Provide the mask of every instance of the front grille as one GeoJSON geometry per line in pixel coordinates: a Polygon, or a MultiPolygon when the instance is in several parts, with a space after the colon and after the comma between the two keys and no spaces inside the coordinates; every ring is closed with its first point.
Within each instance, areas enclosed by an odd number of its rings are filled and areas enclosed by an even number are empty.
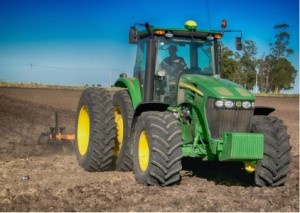
{"type": "Polygon", "coordinates": [[[224,132],[248,132],[250,131],[251,119],[253,114],[253,110],[235,109],[223,109],[225,108],[220,109],[216,108],[214,104],[215,100],[213,99],[208,99],[208,101],[206,107],[207,118],[211,135],[212,138],[217,139],[221,138],[221,134],[224,132]]]}

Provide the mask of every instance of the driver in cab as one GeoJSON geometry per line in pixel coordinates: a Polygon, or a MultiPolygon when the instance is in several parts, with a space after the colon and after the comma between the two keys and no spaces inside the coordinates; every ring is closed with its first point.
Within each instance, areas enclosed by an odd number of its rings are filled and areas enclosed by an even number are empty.
{"type": "Polygon", "coordinates": [[[176,89],[178,81],[179,76],[182,71],[187,68],[187,65],[183,57],[177,56],[177,47],[174,45],[170,45],[168,49],[169,53],[169,56],[164,59],[160,64],[159,66],[159,70],[164,70],[165,72],[165,76],[166,80],[165,85],[164,84],[165,88],[164,90],[163,88],[164,94],[169,101],[169,102],[173,102],[176,101],[176,97],[177,89],[176,89]]]}
{"type": "Polygon", "coordinates": [[[181,57],[177,56],[177,47],[174,45],[170,45],[168,49],[169,51],[169,56],[162,61],[160,65],[160,69],[165,70],[170,73],[167,74],[169,74],[178,75],[180,71],[187,68],[187,66],[183,57],[181,57]]]}

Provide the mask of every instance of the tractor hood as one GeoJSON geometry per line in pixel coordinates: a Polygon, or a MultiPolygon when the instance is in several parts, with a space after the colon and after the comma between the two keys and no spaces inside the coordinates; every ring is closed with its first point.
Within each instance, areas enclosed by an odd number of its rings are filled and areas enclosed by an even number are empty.
{"type": "Polygon", "coordinates": [[[197,93],[201,96],[205,97],[209,97],[225,99],[244,100],[254,100],[255,98],[250,92],[243,87],[237,84],[227,80],[212,76],[207,76],[191,74],[185,74],[181,76],[180,80],[179,87],[191,90],[197,93]]]}

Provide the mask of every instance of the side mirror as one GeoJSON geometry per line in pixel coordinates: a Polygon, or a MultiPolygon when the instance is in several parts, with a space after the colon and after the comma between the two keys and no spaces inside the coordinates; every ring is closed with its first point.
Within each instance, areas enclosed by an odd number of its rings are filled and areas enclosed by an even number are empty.
{"type": "Polygon", "coordinates": [[[241,42],[242,38],[241,37],[237,37],[236,36],[235,41],[236,50],[242,50],[242,40],[241,42]]]}
{"type": "Polygon", "coordinates": [[[139,40],[139,32],[135,27],[131,27],[129,31],[129,43],[132,44],[137,44],[139,40]]]}

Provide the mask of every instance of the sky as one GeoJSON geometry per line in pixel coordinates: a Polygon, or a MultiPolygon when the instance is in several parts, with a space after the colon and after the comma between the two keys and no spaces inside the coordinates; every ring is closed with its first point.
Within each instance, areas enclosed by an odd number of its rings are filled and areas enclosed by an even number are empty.
{"type": "MultiPolygon", "coordinates": [[[[221,30],[220,23],[225,18],[228,22],[228,29],[243,31],[243,40],[251,39],[255,42],[258,49],[257,59],[269,53],[269,43],[274,41],[276,32],[273,27],[278,24],[285,23],[289,25],[290,41],[289,47],[294,49],[294,54],[287,58],[298,71],[299,69],[299,0],[228,0],[224,1],[194,0],[179,0],[175,1],[155,0],[148,1],[118,0],[112,0],[106,1],[95,0],[0,0],[0,81],[73,85],[99,84],[106,86],[113,84],[118,77],[120,73],[126,73],[132,77],[136,51],[136,46],[128,44],[128,29],[136,23],[143,23],[147,22],[154,26],[182,27],[187,19],[197,21],[198,29],[206,29],[221,30]]],[[[222,40],[224,44],[234,50],[234,38],[240,35],[235,33],[226,33],[222,40]]],[[[297,75],[295,87],[290,93],[299,93],[299,75],[297,75]]]]}

